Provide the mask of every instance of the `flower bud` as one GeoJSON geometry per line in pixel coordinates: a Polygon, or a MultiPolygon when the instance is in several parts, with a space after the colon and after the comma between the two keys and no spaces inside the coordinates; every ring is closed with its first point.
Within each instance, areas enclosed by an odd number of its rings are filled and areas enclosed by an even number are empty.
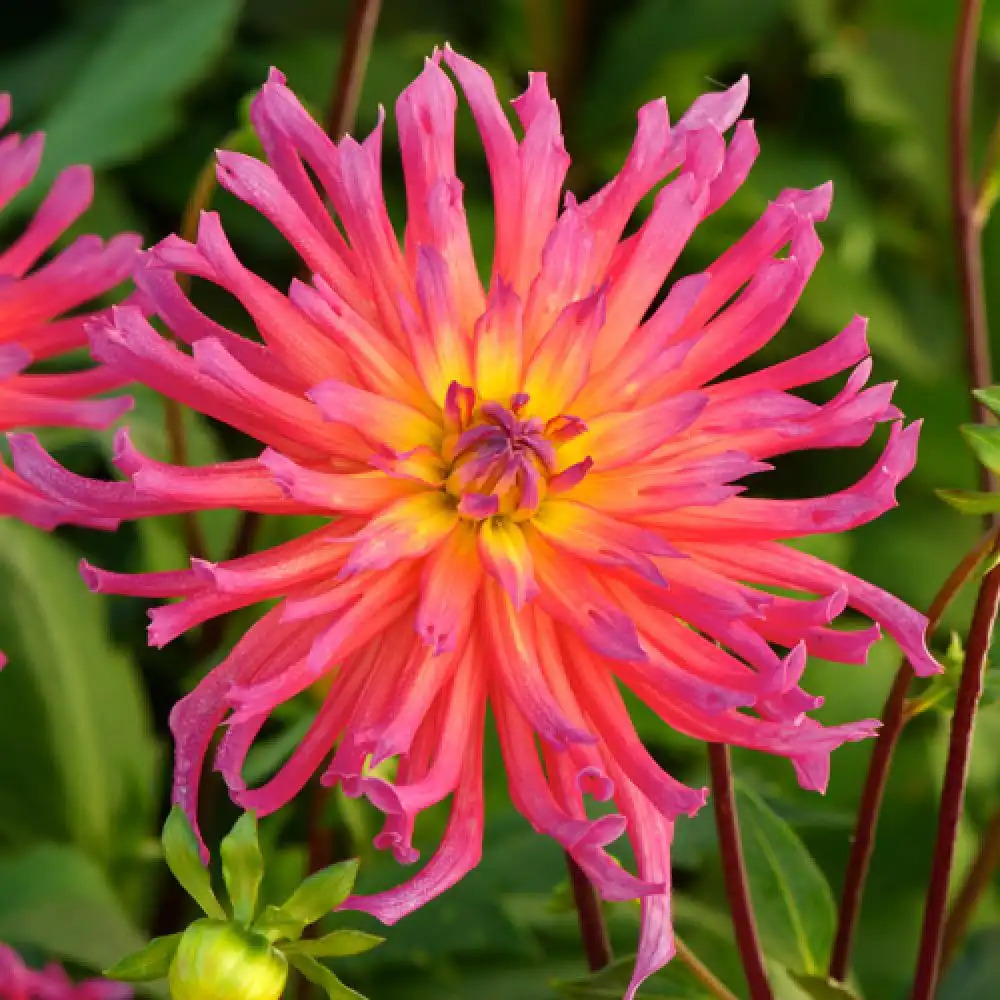
{"type": "Polygon", "coordinates": [[[277,1000],[282,994],[288,975],[287,959],[265,937],[234,924],[203,918],[190,925],[183,935],[169,970],[169,986],[173,1000],[277,1000]]]}

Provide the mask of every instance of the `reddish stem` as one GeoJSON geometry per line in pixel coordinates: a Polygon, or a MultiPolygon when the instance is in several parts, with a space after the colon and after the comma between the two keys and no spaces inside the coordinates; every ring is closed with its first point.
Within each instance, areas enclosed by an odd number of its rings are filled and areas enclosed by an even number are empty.
{"type": "Polygon", "coordinates": [[[992,815],[982,836],[977,855],[947,915],[942,946],[942,966],[946,967],[964,936],[966,929],[982,895],[990,886],[994,872],[1000,863],[1000,809],[992,815]]]}
{"type": "MultiPolygon", "coordinates": [[[[983,0],[962,0],[953,52],[950,111],[950,151],[952,204],[960,296],[965,332],[969,384],[974,388],[988,386],[992,380],[992,362],[984,292],[981,238],[983,221],[977,208],[978,195],[973,175],[971,147],[973,93],[977,43],[983,0]]],[[[996,475],[983,464],[980,470],[983,490],[994,490],[997,486],[996,475]]],[[[980,422],[993,422],[993,416],[986,406],[973,400],[973,417],[980,422]]]]}
{"type": "Polygon", "coordinates": [[[355,0],[347,30],[335,81],[331,103],[325,125],[327,133],[332,139],[339,139],[349,132],[354,125],[363,82],[381,7],[381,0],[355,0]]]}
{"type": "Polygon", "coordinates": [[[589,970],[595,972],[609,965],[613,956],[601,902],[595,888],[570,854],[566,852],[565,856],[569,873],[574,901],[578,916],[581,936],[589,970]]]}
{"type": "MultiPolygon", "coordinates": [[[[898,669],[881,714],[882,725],[875,742],[862,794],[844,880],[836,933],[829,969],[830,977],[842,982],[846,979],[854,937],[860,912],[862,897],[873,851],[881,806],[892,760],[902,729],[909,720],[906,710],[906,694],[914,675],[909,662],[905,660],[898,669]]],[[[934,598],[928,610],[927,636],[931,635],[938,627],[945,612],[957,594],[969,579],[994,541],[996,530],[985,533],[957,565],[934,598]]]]}
{"type": "Polygon", "coordinates": [[[939,974],[949,878],[953,861],[957,831],[963,804],[976,713],[982,689],[983,672],[1000,601],[1000,567],[996,567],[984,578],[977,597],[953,716],[931,872],[918,957],[912,1000],[932,1000],[936,990],[939,974]]]}
{"type": "Polygon", "coordinates": [[[713,800],[725,885],[734,927],[736,942],[749,988],[751,1000],[773,1000],[773,994],[768,982],[754,914],[751,903],[740,838],[739,823],[734,800],[729,747],[724,744],[708,744],[713,800]]]}

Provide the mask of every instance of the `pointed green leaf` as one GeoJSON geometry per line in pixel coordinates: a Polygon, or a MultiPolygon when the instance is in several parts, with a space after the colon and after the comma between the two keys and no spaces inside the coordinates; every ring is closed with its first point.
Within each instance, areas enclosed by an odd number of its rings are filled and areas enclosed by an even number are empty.
{"type": "Polygon", "coordinates": [[[301,922],[286,915],[281,908],[273,905],[267,905],[261,915],[253,924],[253,930],[262,934],[273,942],[281,940],[296,941],[302,934],[304,926],[301,922]]]}
{"type": "Polygon", "coordinates": [[[145,982],[166,977],[172,960],[184,933],[180,932],[167,936],[154,938],[142,949],[122,959],[102,974],[106,977],[127,982],[145,982]]]}
{"type": "Polygon", "coordinates": [[[283,948],[287,955],[302,954],[325,958],[344,957],[364,953],[383,943],[385,938],[358,930],[345,929],[335,931],[317,939],[305,939],[283,948]]]}
{"type": "Polygon", "coordinates": [[[112,5],[108,12],[115,11],[66,86],[66,99],[55,103],[43,126],[47,134],[46,161],[40,173],[46,184],[68,163],[89,162],[96,168],[130,162],[140,153],[180,130],[180,99],[194,85],[228,49],[239,20],[241,0],[159,0],[155,3],[129,3],[112,5]]]}
{"type": "Polygon", "coordinates": [[[994,471],[1000,471],[1000,427],[996,426],[968,424],[961,427],[961,432],[981,463],[994,471]]]}
{"type": "Polygon", "coordinates": [[[794,830],[755,793],[743,785],[738,785],[737,797],[748,878],[765,954],[779,961],[793,971],[814,975],[824,972],[834,933],[835,909],[830,888],[822,872],[794,830]]]}
{"type": "Polygon", "coordinates": [[[236,920],[247,926],[254,920],[259,888],[263,876],[264,864],[258,838],[256,818],[253,812],[247,812],[241,816],[227,836],[222,840],[220,849],[223,875],[236,920]]]}
{"type": "Polygon", "coordinates": [[[179,806],[174,804],[164,825],[162,836],[165,859],[176,879],[209,917],[222,920],[228,919],[213,891],[208,870],[202,862],[197,839],[185,814],[179,806]]]}
{"type": "Polygon", "coordinates": [[[976,399],[994,413],[1000,416],[1000,386],[993,386],[973,390],[973,394],[976,399]]]}
{"type": "Polygon", "coordinates": [[[974,515],[988,514],[1000,511],[1000,494],[995,494],[984,492],[948,489],[939,489],[935,491],[938,497],[963,514],[974,515]]]}
{"type": "Polygon", "coordinates": [[[318,920],[341,904],[351,893],[357,876],[358,864],[357,858],[326,867],[306,878],[280,908],[281,916],[298,924],[301,930],[318,920]]]}
{"type": "Polygon", "coordinates": [[[954,705],[954,698],[965,657],[962,641],[957,632],[952,631],[948,647],[943,655],[938,658],[943,668],[942,672],[930,677],[919,692],[906,700],[906,717],[911,718],[945,702],[942,707],[950,710],[954,705]]]}
{"type": "Polygon", "coordinates": [[[25,852],[8,853],[0,856],[0,941],[19,949],[27,949],[88,968],[103,968],[143,946],[145,938],[136,928],[105,873],[91,858],[69,845],[40,844],[25,852]]]}
{"type": "Polygon", "coordinates": [[[804,976],[792,973],[791,978],[800,989],[812,1000],[859,1000],[858,994],[845,984],[824,976],[804,976]]]}
{"type": "Polygon", "coordinates": [[[323,989],[331,1000],[366,1000],[363,996],[345,985],[334,973],[314,958],[306,954],[287,953],[288,961],[295,968],[308,980],[323,989]]]}
{"type": "Polygon", "coordinates": [[[137,849],[156,823],[156,759],[149,706],[138,667],[110,637],[110,625],[99,602],[82,601],[76,553],[62,540],[10,518],[0,517],[0,577],[4,592],[0,607],[0,644],[11,663],[0,679],[0,840],[4,847],[45,843],[76,844],[100,866],[109,869],[137,849]]]}

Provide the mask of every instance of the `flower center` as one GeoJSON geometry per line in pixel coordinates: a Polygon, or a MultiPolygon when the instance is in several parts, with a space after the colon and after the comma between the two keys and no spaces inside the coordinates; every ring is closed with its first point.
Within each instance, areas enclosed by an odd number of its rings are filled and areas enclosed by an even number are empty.
{"type": "Polygon", "coordinates": [[[557,460],[556,445],[586,431],[586,425],[578,418],[563,414],[547,421],[535,415],[524,419],[519,415],[530,399],[523,393],[514,395],[507,406],[495,401],[477,402],[474,390],[452,383],[445,405],[446,436],[443,447],[443,457],[450,467],[444,488],[459,499],[459,512],[475,521],[501,513],[519,521],[530,518],[545,497],[549,481],[556,472],[557,460]]]}

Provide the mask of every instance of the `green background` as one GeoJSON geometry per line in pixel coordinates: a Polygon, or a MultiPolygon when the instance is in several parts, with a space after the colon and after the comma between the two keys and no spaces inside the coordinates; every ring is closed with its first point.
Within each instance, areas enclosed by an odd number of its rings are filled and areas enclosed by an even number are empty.
{"type": "MultiPolygon", "coordinates": [[[[361,100],[358,132],[371,128],[380,104],[391,112],[384,167],[391,210],[400,219],[403,186],[391,120],[392,103],[435,45],[448,41],[492,70],[502,97],[518,94],[530,69],[549,69],[573,162],[569,184],[582,197],[619,167],[632,139],[637,106],[665,93],[675,119],[696,95],[747,74],[762,153],[745,187],[692,240],[677,273],[702,267],[749,225],[781,188],[835,181],[834,212],[819,231],[827,250],[787,328],[757,359],[763,364],[802,352],[834,334],[857,312],[868,316],[878,380],[900,379],[897,401],[909,418],[924,418],[919,467],[899,491],[900,507],[864,530],[811,542],[810,548],[923,608],[980,529],[936,500],[934,488],[975,486],[976,470],[956,428],[969,414],[949,217],[947,130],[948,63],[957,5],[949,0],[539,0],[406,0],[386,0],[361,100]]],[[[150,930],[175,930],[186,913],[165,886],[156,835],[164,810],[169,756],[164,724],[170,707],[221,654],[195,632],[157,653],[144,647],[145,605],[87,595],[73,566],[80,555],[121,571],[182,566],[186,555],[179,523],[165,519],[103,536],[65,528],[52,537],[0,522],[0,642],[12,661],[0,678],[0,934],[35,960],[51,954],[89,970],[118,958],[150,930]]],[[[213,149],[241,128],[239,107],[275,64],[318,114],[328,106],[349,6],[341,0],[36,0],[0,10],[0,88],[14,94],[14,128],[50,133],[40,180],[0,221],[11,232],[61,167],[90,161],[98,172],[96,202],[79,231],[139,230],[151,244],[177,227],[187,196],[213,149]]],[[[619,996],[626,969],[615,969],[590,984],[564,985],[584,974],[572,912],[567,909],[562,854],[512,813],[497,752],[487,752],[488,823],[485,861],[458,887],[391,931],[385,947],[341,965],[341,976],[375,998],[518,998],[619,996]]],[[[827,798],[800,793],[786,763],[738,753],[749,855],[769,959],[803,973],[823,966],[859,786],[870,747],[850,746],[837,753],[827,798]]],[[[946,699],[907,728],[892,777],[857,945],[857,986],[871,1000],[902,996],[913,962],[949,720],[946,699]]],[[[721,892],[710,811],[678,826],[675,875],[678,931],[737,993],[743,988],[721,892]]],[[[827,722],[877,715],[897,660],[884,642],[867,668],[811,663],[805,686],[827,696],[827,722]]],[[[834,491],[857,479],[876,457],[884,436],[864,449],[789,457],[765,485],[775,496],[802,496],[834,491]]],[[[997,798],[1000,716],[989,706],[980,719],[957,866],[964,868],[997,798]]],[[[242,260],[274,282],[287,283],[297,265],[274,230],[226,194],[215,199],[242,260]]],[[[981,985],[1000,975],[1000,899],[993,896],[979,910],[976,934],[945,985],[945,1000],[989,995],[981,985]]],[[[375,817],[336,796],[324,804],[334,855],[361,854],[363,888],[402,874],[369,848],[375,817]]],[[[263,822],[273,891],[280,894],[303,872],[309,802],[263,822]]],[[[976,164],[1000,109],[1000,4],[986,3],[977,79],[976,164]]],[[[477,252],[484,258],[491,244],[489,186],[474,129],[462,111],[459,160],[477,252]]],[[[685,781],[704,779],[703,750],[636,711],[642,735],[658,758],[685,781]]],[[[63,461],[82,472],[107,476],[110,436],[57,432],[45,437],[63,461]]],[[[199,463],[253,451],[232,433],[189,414],[190,458],[199,463]]],[[[251,765],[261,775],[293,744],[314,706],[304,699],[278,719],[251,765]]],[[[141,391],[129,422],[140,449],[165,457],[162,404],[141,391]]],[[[994,314],[1000,307],[1000,225],[985,235],[987,290],[994,314]]],[[[643,996],[701,997],[690,979],[674,970],[651,982],[643,996]]],[[[208,782],[208,832],[217,836],[234,817],[218,783],[208,782]]],[[[636,913],[621,904],[611,911],[616,945],[623,956],[635,945],[636,913]]],[[[214,557],[227,549],[236,518],[223,512],[202,522],[214,557]]],[[[301,529],[289,519],[264,525],[259,544],[273,544],[301,529]]],[[[242,320],[226,300],[205,295],[206,307],[238,328],[242,320]]],[[[947,628],[965,630],[971,602],[967,594],[948,617],[947,628]]],[[[420,828],[422,844],[432,846],[443,816],[433,813],[420,828]]],[[[251,618],[242,613],[226,623],[224,642],[234,642],[251,618]]],[[[813,996],[778,970],[781,997],[813,996]]]]}

